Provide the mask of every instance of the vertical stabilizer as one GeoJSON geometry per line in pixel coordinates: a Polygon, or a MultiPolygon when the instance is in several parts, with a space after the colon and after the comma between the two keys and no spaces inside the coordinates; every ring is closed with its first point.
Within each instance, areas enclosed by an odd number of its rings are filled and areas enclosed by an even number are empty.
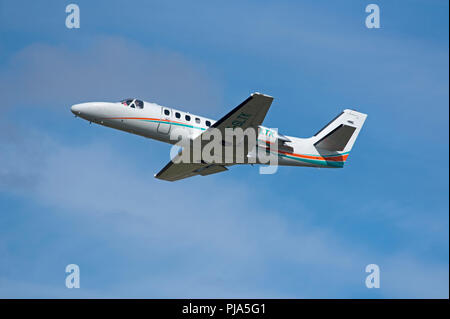
{"type": "Polygon", "coordinates": [[[313,143],[316,148],[319,149],[336,152],[350,152],[363,125],[366,119],[367,115],[353,110],[346,109],[322,129],[313,136],[313,143]]]}

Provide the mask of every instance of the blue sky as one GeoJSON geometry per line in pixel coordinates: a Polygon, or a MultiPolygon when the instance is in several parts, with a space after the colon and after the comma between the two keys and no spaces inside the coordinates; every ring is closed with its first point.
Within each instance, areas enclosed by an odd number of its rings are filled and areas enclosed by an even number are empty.
{"type": "Polygon", "coordinates": [[[245,297],[290,298],[448,298],[449,263],[448,60],[448,1],[376,1],[381,10],[381,29],[367,29],[364,24],[367,1],[223,2],[77,1],[81,12],[81,29],[65,28],[65,1],[0,1],[0,93],[2,97],[0,127],[0,297],[107,297],[192,298],[245,297]],[[69,109],[72,104],[93,100],[112,101],[131,96],[218,119],[256,90],[276,97],[263,124],[290,136],[309,137],[346,107],[368,113],[368,118],[344,169],[334,170],[281,167],[275,175],[259,175],[257,167],[234,167],[227,173],[169,183],[152,178],[168,162],[170,146],[75,119],[69,109]],[[81,289],[66,289],[64,267],[73,262],[81,268],[81,289]],[[377,263],[381,271],[381,289],[365,288],[365,265],[377,263]]]}

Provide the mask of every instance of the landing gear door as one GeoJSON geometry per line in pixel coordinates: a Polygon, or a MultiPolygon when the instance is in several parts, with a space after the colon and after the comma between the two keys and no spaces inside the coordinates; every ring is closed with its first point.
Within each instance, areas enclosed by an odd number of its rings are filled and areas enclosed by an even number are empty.
{"type": "Polygon", "coordinates": [[[165,134],[169,134],[170,129],[171,125],[170,124],[170,120],[172,113],[171,109],[166,107],[161,107],[161,113],[160,122],[158,126],[158,132],[161,133],[165,134]]]}

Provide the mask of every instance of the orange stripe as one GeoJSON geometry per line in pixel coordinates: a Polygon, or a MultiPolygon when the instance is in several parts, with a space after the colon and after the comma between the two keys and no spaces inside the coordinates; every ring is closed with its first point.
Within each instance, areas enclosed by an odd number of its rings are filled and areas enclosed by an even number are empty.
{"type": "Polygon", "coordinates": [[[298,154],[291,153],[280,151],[278,152],[281,153],[285,155],[296,157],[308,159],[322,160],[325,161],[344,161],[347,159],[348,155],[349,154],[330,157],[314,156],[298,154]]]}
{"type": "MultiPolygon", "coordinates": [[[[290,153],[281,151],[277,151],[285,155],[296,157],[308,159],[320,160],[329,161],[345,161],[348,157],[349,154],[333,156],[328,157],[316,156],[307,155],[290,153]]],[[[273,143],[269,141],[265,141],[261,140],[267,144],[273,144],[273,143]]]]}
{"type": "Polygon", "coordinates": [[[105,118],[108,119],[132,119],[147,120],[159,120],[161,119],[151,118],[145,118],[129,117],[114,117],[110,118],[105,118]]]}
{"type": "Polygon", "coordinates": [[[130,117],[116,117],[112,118],[105,118],[108,119],[128,119],[145,120],[160,121],[172,123],[182,124],[187,125],[191,125],[181,122],[173,121],[164,119],[156,118],[148,118],[130,117]]]}

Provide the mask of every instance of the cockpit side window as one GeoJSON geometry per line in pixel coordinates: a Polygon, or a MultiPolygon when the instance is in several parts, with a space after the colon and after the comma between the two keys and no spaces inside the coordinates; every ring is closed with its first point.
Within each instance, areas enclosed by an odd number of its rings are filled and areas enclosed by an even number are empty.
{"type": "Polygon", "coordinates": [[[144,105],[143,101],[139,100],[136,99],[134,103],[135,103],[136,107],[136,108],[141,109],[145,108],[144,107],[144,105]]]}

